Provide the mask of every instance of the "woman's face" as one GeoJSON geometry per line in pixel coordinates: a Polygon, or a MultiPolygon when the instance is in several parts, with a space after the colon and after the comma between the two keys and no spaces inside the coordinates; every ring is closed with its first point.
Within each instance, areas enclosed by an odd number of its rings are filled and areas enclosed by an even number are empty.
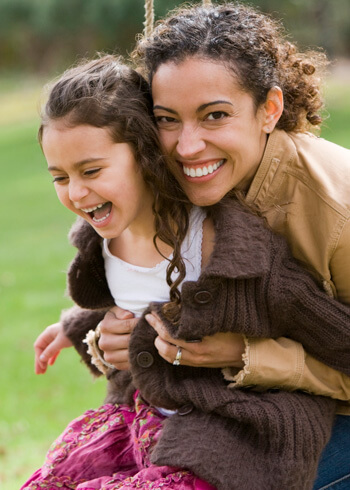
{"type": "Polygon", "coordinates": [[[82,217],[91,224],[98,234],[105,238],[113,238],[121,236],[124,231],[129,230],[141,231],[149,222],[153,223],[153,218],[151,206],[153,201],[152,196],[144,181],[130,145],[126,143],[114,143],[107,129],[84,125],[69,128],[64,121],[51,122],[44,128],[42,143],[43,149],[58,197],[62,204],[76,214],[82,217]]]}
{"type": "Polygon", "coordinates": [[[159,67],[154,76],[152,84],[152,92],[154,103],[154,111],[163,148],[170,157],[171,170],[192,202],[198,205],[210,205],[220,201],[227,192],[234,188],[242,190],[248,189],[262,158],[267,139],[267,134],[272,128],[267,125],[269,120],[265,104],[256,109],[253,98],[239,87],[233,74],[223,64],[196,58],[189,58],[180,63],[167,62],[159,67]]]}

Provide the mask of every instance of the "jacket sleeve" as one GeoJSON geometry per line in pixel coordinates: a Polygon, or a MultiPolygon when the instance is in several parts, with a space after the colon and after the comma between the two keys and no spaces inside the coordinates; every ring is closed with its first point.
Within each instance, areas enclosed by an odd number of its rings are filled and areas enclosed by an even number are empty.
{"type": "MultiPolygon", "coordinates": [[[[288,307],[287,311],[288,323],[294,322],[305,336],[308,331],[318,336],[318,330],[323,330],[323,337],[326,341],[318,340],[320,344],[317,359],[308,352],[308,347],[304,350],[303,334],[299,339],[303,344],[289,338],[283,337],[275,339],[260,339],[252,338],[246,339],[246,350],[243,357],[245,364],[244,368],[237,375],[237,371],[227,367],[224,371],[227,380],[233,381],[233,386],[242,387],[253,386],[257,389],[283,388],[289,390],[304,390],[315,394],[324,395],[347,402],[349,407],[350,393],[350,377],[341,370],[349,364],[350,355],[348,338],[350,331],[349,306],[342,305],[330,298],[326,299],[317,286],[313,286],[312,281],[306,290],[292,301],[290,296],[288,302],[293,305],[293,313],[288,307]],[[337,308],[345,314],[338,323],[332,313],[336,314],[337,308]],[[345,366],[339,362],[338,355],[345,360],[345,366]]],[[[303,290],[303,273],[300,281],[297,277],[299,273],[299,267],[291,262],[288,274],[294,283],[300,283],[301,291],[303,290]]],[[[290,326],[291,332],[290,336],[294,338],[293,327],[290,326]]]]}
{"type": "Polygon", "coordinates": [[[268,389],[301,390],[315,394],[322,395],[346,402],[350,402],[350,377],[338,371],[327,366],[307,353],[299,342],[282,337],[277,339],[267,339],[245,338],[246,348],[243,358],[245,364],[244,368],[237,373],[237,369],[227,368],[223,370],[226,380],[231,381],[234,388],[253,387],[257,391],[263,391],[268,389]]]}
{"type": "Polygon", "coordinates": [[[308,273],[291,257],[281,257],[281,261],[277,260],[277,264],[273,264],[269,286],[269,316],[271,321],[272,339],[283,335],[301,343],[307,352],[318,360],[333,368],[350,376],[350,305],[343,304],[326,294],[312,276],[308,273]],[[278,273],[274,274],[274,267],[278,268],[278,273]]]}
{"type": "Polygon", "coordinates": [[[86,335],[89,330],[95,330],[99,322],[103,319],[105,314],[108,310],[107,309],[95,310],[89,310],[81,308],[78,306],[73,306],[73,307],[62,312],[60,320],[63,326],[65,334],[72,342],[75,348],[80,355],[82,360],[96,377],[101,375],[101,373],[95,366],[91,364],[91,358],[87,351],[87,345],[82,341],[85,339],[86,335]]]}
{"type": "Polygon", "coordinates": [[[330,271],[333,282],[335,286],[338,299],[344,303],[350,304],[350,219],[345,224],[336,247],[333,253],[330,263],[330,271]]]}

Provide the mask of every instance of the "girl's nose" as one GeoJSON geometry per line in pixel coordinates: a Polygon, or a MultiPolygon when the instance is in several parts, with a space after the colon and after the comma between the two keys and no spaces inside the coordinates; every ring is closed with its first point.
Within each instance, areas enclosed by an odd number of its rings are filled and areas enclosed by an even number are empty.
{"type": "Polygon", "coordinates": [[[201,135],[201,131],[200,128],[186,127],[185,124],[182,128],[178,138],[178,140],[176,148],[177,152],[181,157],[186,159],[195,157],[199,153],[205,149],[206,145],[205,141],[201,135]]]}
{"type": "Polygon", "coordinates": [[[71,201],[75,203],[79,203],[81,200],[87,196],[89,191],[86,185],[79,179],[73,179],[71,178],[69,182],[69,197],[71,201]]]}

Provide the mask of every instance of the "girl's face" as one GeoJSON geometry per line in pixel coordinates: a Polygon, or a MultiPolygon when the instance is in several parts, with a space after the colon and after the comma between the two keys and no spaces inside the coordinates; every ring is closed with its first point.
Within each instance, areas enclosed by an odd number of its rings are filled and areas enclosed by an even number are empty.
{"type": "Polygon", "coordinates": [[[267,139],[267,133],[273,129],[269,115],[269,109],[263,105],[256,110],[252,96],[239,87],[234,76],[223,64],[196,58],[189,58],[180,63],[166,62],[157,69],[152,82],[152,92],[154,103],[154,111],[163,148],[171,158],[171,170],[192,202],[198,205],[210,205],[219,201],[229,191],[234,188],[244,190],[248,188],[256,172],[262,158],[267,139]]]}
{"type": "Polygon", "coordinates": [[[114,143],[107,129],[99,128],[87,125],[79,125],[73,128],[69,127],[63,121],[51,121],[45,128],[43,134],[42,146],[55,187],[59,199],[63,205],[90,223],[99,235],[105,238],[113,238],[118,237],[127,229],[133,230],[137,233],[142,231],[152,219],[152,196],[142,177],[131,148],[128,143],[114,143]]]}

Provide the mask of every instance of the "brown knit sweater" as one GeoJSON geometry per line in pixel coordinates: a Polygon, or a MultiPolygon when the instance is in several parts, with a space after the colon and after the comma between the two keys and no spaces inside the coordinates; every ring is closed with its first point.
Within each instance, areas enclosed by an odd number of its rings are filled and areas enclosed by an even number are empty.
{"type": "MultiPolygon", "coordinates": [[[[161,437],[152,454],[154,464],[186,467],[222,490],[241,489],[254,490],[311,489],[320,454],[330,435],[335,406],[332,400],[303,393],[273,392],[258,393],[228,388],[219,369],[190,368],[183,366],[172,366],[159,356],[154,346],[155,332],[142,318],[133,333],[130,345],[131,371],[134,384],[149,403],[167,408],[178,408],[180,412],[166,420],[161,437]],[[145,351],[151,360],[147,365],[139,359],[145,351]]],[[[165,320],[167,329],[174,337],[189,340],[222,331],[240,332],[250,336],[269,337],[288,336],[301,342],[307,350],[317,358],[335,368],[350,374],[350,345],[348,338],[350,323],[350,308],[326,296],[319,288],[314,279],[299,266],[291,256],[283,239],[266,229],[261,220],[234,201],[211,208],[216,231],[216,243],[210,262],[197,282],[186,282],[182,289],[182,307],[180,323],[176,326],[165,320]]],[[[73,242],[80,250],[70,269],[69,283],[71,296],[81,307],[107,307],[113,302],[106,290],[99,240],[86,239],[87,226],[83,225],[84,231],[73,234],[73,242]]],[[[131,392],[129,373],[111,372],[110,380],[114,383],[108,399],[123,399],[123,395],[131,392]],[[119,389],[119,396],[114,397],[114,391],[119,389]]],[[[82,330],[81,319],[66,317],[66,331],[77,346],[82,330]]],[[[79,311],[85,322],[89,317],[89,311],[79,311]]],[[[156,304],[152,306],[161,314],[160,304],[156,304]]]]}

